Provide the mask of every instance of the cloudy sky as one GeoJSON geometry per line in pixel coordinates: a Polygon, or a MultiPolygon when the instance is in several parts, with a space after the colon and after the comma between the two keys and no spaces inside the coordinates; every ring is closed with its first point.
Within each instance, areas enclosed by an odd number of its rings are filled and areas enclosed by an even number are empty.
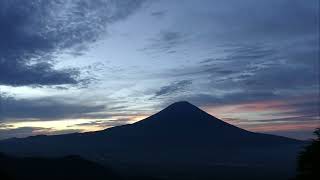
{"type": "Polygon", "coordinates": [[[114,126],[135,122],[156,112],[176,101],[186,100],[200,107],[213,115],[239,127],[256,132],[264,132],[302,139],[312,138],[312,131],[320,125],[319,112],[319,0],[203,0],[199,1],[191,0],[52,0],[1,0],[0,7],[0,139],[41,134],[55,134],[98,130],[114,126]]]}

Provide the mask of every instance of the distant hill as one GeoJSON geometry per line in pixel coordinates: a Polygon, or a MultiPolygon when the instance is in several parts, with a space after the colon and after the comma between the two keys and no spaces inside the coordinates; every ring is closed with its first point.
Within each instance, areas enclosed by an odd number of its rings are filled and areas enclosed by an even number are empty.
{"type": "Polygon", "coordinates": [[[151,175],[162,178],[196,179],[200,177],[232,179],[236,177],[242,177],[248,179],[263,179],[274,178],[285,179],[294,176],[296,158],[297,154],[306,143],[298,140],[277,136],[250,132],[229,124],[216,118],[187,102],[178,102],[173,104],[156,114],[136,123],[110,128],[102,131],[52,136],[37,136],[19,139],[11,139],[0,141],[0,151],[17,155],[38,156],[56,156],[76,154],[101,163],[110,164],[121,172],[126,173],[151,175]]]}
{"type": "Polygon", "coordinates": [[[60,158],[19,158],[0,154],[0,180],[28,180],[26,179],[34,180],[48,180],[67,179],[88,180],[86,179],[104,180],[108,179],[111,180],[119,180],[120,177],[110,170],[103,166],[83,159],[77,156],[71,156],[60,158]]]}

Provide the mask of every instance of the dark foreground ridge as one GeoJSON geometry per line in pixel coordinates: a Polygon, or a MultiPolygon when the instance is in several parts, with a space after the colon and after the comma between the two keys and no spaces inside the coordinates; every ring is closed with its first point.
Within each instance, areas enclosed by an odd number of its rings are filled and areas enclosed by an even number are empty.
{"type": "Polygon", "coordinates": [[[0,141],[0,151],[14,155],[33,156],[54,156],[79,155],[86,158],[112,167],[122,174],[143,175],[169,179],[203,179],[207,178],[232,179],[241,177],[247,179],[287,179],[294,176],[297,154],[305,144],[305,142],[278,136],[250,132],[227,123],[203,111],[197,107],[187,102],[176,102],[163,110],[145,119],[135,123],[111,128],[102,131],[52,136],[37,136],[26,138],[0,141]]]}
{"type": "Polygon", "coordinates": [[[86,160],[78,156],[70,156],[55,158],[24,157],[16,157],[0,154],[0,179],[3,180],[69,180],[156,180],[150,177],[130,177],[118,174],[112,170],[112,169],[94,162],[86,160]]]}

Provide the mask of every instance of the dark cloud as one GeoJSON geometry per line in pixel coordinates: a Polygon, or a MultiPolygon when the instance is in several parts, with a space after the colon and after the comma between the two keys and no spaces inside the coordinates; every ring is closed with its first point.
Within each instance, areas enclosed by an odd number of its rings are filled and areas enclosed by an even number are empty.
{"type": "Polygon", "coordinates": [[[89,43],[96,41],[101,34],[106,31],[107,25],[114,22],[125,18],[131,14],[142,5],[143,0],[126,0],[122,1],[110,0],[112,1],[102,0],[87,1],[81,0],[74,0],[64,1],[60,0],[44,1],[32,0],[28,1],[18,0],[13,1],[5,0],[0,2],[0,24],[1,28],[0,37],[0,84],[13,86],[32,85],[52,85],[85,83],[79,77],[80,69],[55,69],[54,64],[54,58],[59,52],[66,51],[79,53],[87,48],[89,43]]]}
{"type": "Polygon", "coordinates": [[[33,99],[16,99],[12,97],[2,97],[0,104],[0,118],[3,122],[24,121],[51,120],[55,120],[71,118],[79,118],[88,116],[89,117],[93,116],[94,118],[94,113],[98,113],[105,110],[105,106],[101,105],[93,105],[71,102],[69,102],[63,98],[56,97],[33,99]]]}
{"type": "Polygon", "coordinates": [[[77,69],[66,69],[56,70],[51,63],[43,62],[32,65],[28,65],[24,62],[14,60],[10,61],[0,61],[0,84],[5,85],[16,86],[33,85],[37,86],[38,85],[51,85],[72,84],[76,84],[80,82],[79,77],[80,71],[77,69]]]}
{"type": "Polygon", "coordinates": [[[161,96],[165,96],[170,95],[174,93],[180,92],[181,91],[188,87],[188,86],[193,83],[192,82],[191,80],[184,80],[180,81],[174,82],[166,86],[161,87],[160,90],[155,93],[155,97],[161,96]]]}

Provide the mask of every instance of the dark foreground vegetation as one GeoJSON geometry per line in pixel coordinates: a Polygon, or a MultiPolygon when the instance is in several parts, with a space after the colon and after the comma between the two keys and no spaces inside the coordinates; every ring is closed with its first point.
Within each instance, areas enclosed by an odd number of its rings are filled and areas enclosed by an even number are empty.
{"type": "Polygon", "coordinates": [[[300,155],[299,154],[298,165],[298,172],[297,179],[302,180],[320,179],[320,128],[319,128],[313,133],[318,137],[312,141],[311,145],[307,146],[304,151],[302,151],[300,155]]]}

